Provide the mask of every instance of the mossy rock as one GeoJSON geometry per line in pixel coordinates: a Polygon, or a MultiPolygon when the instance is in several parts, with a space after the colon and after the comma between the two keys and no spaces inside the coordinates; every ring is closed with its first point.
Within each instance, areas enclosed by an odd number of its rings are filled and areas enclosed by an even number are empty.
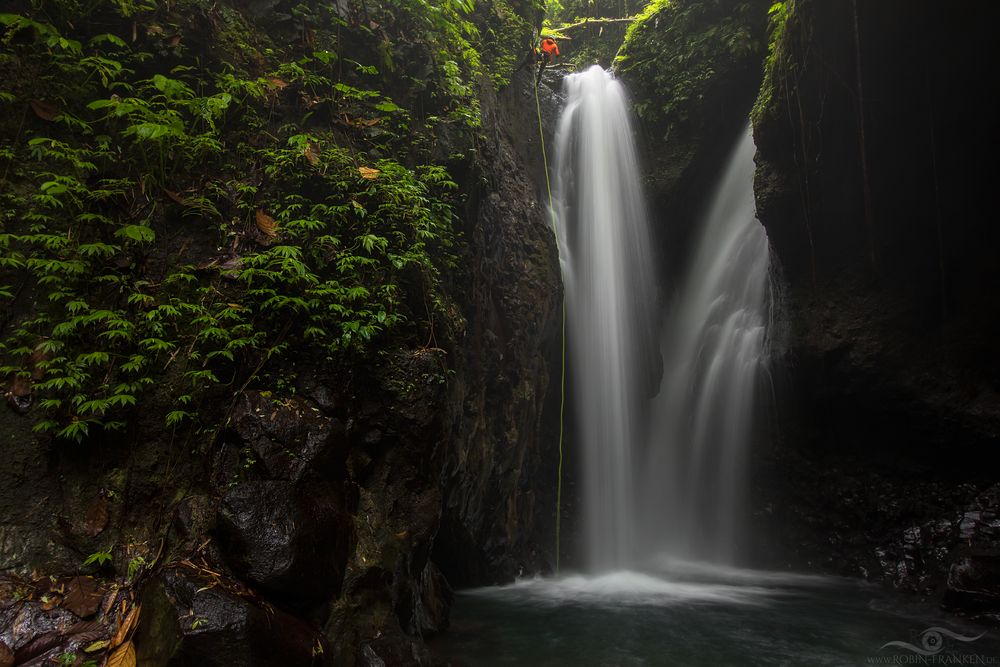
{"type": "Polygon", "coordinates": [[[655,0],[629,29],[615,62],[615,69],[632,93],[635,109],[648,146],[647,177],[658,198],[671,198],[694,160],[702,153],[715,155],[726,147],[745,122],[760,79],[766,44],[766,18],[770,2],[759,0],[655,0]]]}

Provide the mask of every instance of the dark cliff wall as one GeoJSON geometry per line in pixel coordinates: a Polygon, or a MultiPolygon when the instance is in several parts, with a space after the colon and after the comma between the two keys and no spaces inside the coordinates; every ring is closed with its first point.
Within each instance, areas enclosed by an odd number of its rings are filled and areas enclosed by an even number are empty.
{"type": "Polygon", "coordinates": [[[1000,426],[995,343],[1000,325],[999,266],[994,256],[1000,235],[986,204],[997,169],[988,137],[994,134],[997,42],[991,35],[1000,13],[993,2],[967,3],[960,11],[932,2],[831,2],[796,0],[782,4],[776,42],[753,118],[758,168],[755,184],[759,217],[765,226],[787,287],[783,313],[790,325],[779,399],[779,445],[768,455],[777,467],[761,466],[758,488],[792,490],[767,509],[778,514],[770,537],[804,561],[887,580],[926,593],[942,587],[944,571],[968,557],[957,545],[992,556],[990,495],[979,495],[996,480],[1000,426]]]}
{"type": "MultiPolygon", "coordinates": [[[[467,326],[454,347],[465,368],[454,408],[451,436],[454,444],[443,456],[443,476],[446,488],[444,528],[435,542],[435,557],[455,585],[498,583],[526,571],[538,571],[546,565],[536,531],[536,516],[548,514],[552,508],[539,506],[538,497],[552,482],[540,476],[542,457],[556,445],[543,436],[542,414],[547,390],[558,391],[558,383],[550,383],[550,373],[558,373],[558,366],[550,368],[546,355],[558,337],[561,292],[557,252],[546,209],[544,185],[530,67],[516,73],[511,86],[497,94],[487,89],[483,99],[485,135],[479,145],[480,171],[473,188],[467,234],[471,241],[467,326]]],[[[546,554],[552,545],[544,544],[546,554]]]]}

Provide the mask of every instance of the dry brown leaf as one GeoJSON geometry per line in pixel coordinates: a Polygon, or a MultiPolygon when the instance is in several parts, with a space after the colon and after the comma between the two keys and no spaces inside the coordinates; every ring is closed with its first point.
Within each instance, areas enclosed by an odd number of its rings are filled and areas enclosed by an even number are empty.
{"type": "Polygon", "coordinates": [[[136,667],[136,657],[134,644],[130,641],[121,646],[110,655],[105,663],[105,667],[136,667]]]}
{"type": "Polygon", "coordinates": [[[23,664],[34,658],[43,654],[51,649],[60,645],[65,637],[59,631],[54,631],[43,634],[37,637],[18,649],[15,655],[15,664],[23,664]]]}
{"type": "Polygon", "coordinates": [[[317,146],[313,143],[309,142],[303,151],[303,153],[309,163],[314,166],[319,162],[319,151],[317,146]]]}
{"type": "Polygon", "coordinates": [[[186,200],[178,193],[170,190],[164,189],[165,194],[172,200],[177,203],[185,207],[187,204],[186,200]]]}
{"type": "Polygon", "coordinates": [[[117,595],[112,594],[107,596],[107,597],[101,611],[103,617],[104,615],[106,618],[111,611],[115,603],[117,595]]]}
{"type": "Polygon", "coordinates": [[[141,611],[141,604],[136,604],[129,612],[115,634],[111,641],[110,647],[116,647],[120,645],[127,639],[138,624],[141,611]]]}
{"type": "Polygon", "coordinates": [[[74,624],[65,630],[66,635],[75,636],[78,641],[85,641],[79,639],[79,636],[85,636],[96,631],[104,631],[105,629],[104,625],[96,621],[90,620],[92,621],[80,621],[74,624]]]}
{"type": "MultiPolygon", "coordinates": [[[[67,593],[62,601],[61,606],[82,619],[96,614],[100,607],[103,595],[96,581],[92,577],[78,576],[70,580],[67,593]]],[[[100,629],[86,624],[78,624],[74,633],[82,633],[100,629]]]]}
{"type": "Polygon", "coordinates": [[[308,108],[312,108],[320,104],[323,100],[322,98],[306,94],[304,91],[300,93],[300,98],[303,104],[308,108]]]}
{"type": "Polygon", "coordinates": [[[255,220],[257,228],[268,238],[273,238],[277,236],[277,224],[274,218],[269,215],[261,209],[258,209],[255,214],[255,220]]]}
{"type": "Polygon", "coordinates": [[[279,78],[275,77],[269,77],[267,80],[269,85],[273,88],[280,91],[287,87],[289,84],[283,80],[279,78]]]}
{"type": "Polygon", "coordinates": [[[13,667],[15,663],[15,656],[11,650],[3,640],[0,640],[0,667],[13,667]]]}
{"type": "Polygon", "coordinates": [[[57,107],[49,103],[38,100],[30,100],[29,104],[36,115],[40,118],[47,121],[53,121],[62,114],[57,107]]]}
{"type": "Polygon", "coordinates": [[[372,180],[377,178],[381,172],[377,169],[366,167],[359,167],[358,170],[361,176],[365,179],[372,180]]]}
{"type": "Polygon", "coordinates": [[[85,536],[90,537],[94,537],[99,534],[106,528],[109,518],[108,502],[104,496],[100,496],[87,508],[86,513],[80,526],[80,533],[85,536]]]}
{"type": "Polygon", "coordinates": [[[180,44],[181,40],[181,35],[177,34],[172,36],[166,40],[166,45],[170,48],[175,48],[180,44]]]}

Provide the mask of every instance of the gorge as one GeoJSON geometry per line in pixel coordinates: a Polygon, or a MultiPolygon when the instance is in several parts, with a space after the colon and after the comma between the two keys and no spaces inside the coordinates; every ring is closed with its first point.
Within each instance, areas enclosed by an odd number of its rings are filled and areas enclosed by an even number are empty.
{"type": "Polygon", "coordinates": [[[13,0],[0,12],[0,201],[0,366],[7,401],[0,414],[0,665],[128,665],[859,664],[917,656],[997,660],[1000,611],[1000,414],[995,343],[999,329],[997,231],[986,203],[996,168],[992,148],[998,5],[982,0],[955,8],[927,1],[577,0],[309,0],[88,2],[13,0]],[[529,55],[540,33],[556,36],[563,55],[541,72],[529,55]]]}

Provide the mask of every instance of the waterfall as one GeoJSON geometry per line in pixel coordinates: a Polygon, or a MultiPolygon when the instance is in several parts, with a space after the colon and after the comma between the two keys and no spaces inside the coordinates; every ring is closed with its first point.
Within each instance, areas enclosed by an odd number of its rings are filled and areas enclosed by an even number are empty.
{"type": "Polygon", "coordinates": [[[625,90],[612,76],[597,66],[565,78],[566,107],[557,128],[554,212],[566,298],[575,412],[583,460],[582,483],[586,565],[594,571],[624,566],[633,558],[636,541],[637,512],[634,463],[644,437],[640,426],[645,422],[649,380],[655,354],[654,314],[657,302],[647,216],[641,188],[625,90]]]}
{"type": "Polygon", "coordinates": [[[731,563],[737,554],[742,522],[739,509],[744,503],[747,454],[755,415],[755,396],[768,362],[767,329],[769,318],[769,250],[765,230],[756,218],[753,192],[754,146],[749,125],[729,158],[698,231],[693,254],[674,301],[666,309],[661,338],[664,373],[660,391],[653,404],[642,501],[644,553],[664,551],[675,557],[731,563]]]}

